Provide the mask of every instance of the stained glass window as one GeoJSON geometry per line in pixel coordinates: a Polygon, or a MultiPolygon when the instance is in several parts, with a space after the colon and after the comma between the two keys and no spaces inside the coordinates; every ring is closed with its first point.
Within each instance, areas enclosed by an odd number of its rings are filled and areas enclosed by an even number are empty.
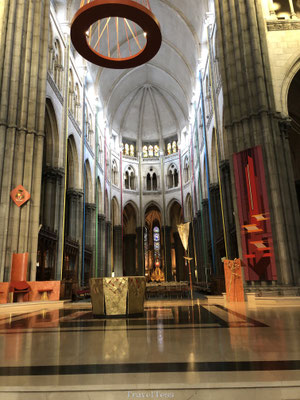
{"type": "Polygon", "coordinates": [[[127,155],[128,157],[129,153],[129,146],[126,142],[125,147],[125,155],[127,155]]]}
{"type": "Polygon", "coordinates": [[[172,144],[172,149],[173,153],[177,153],[177,145],[176,141],[173,141],[172,144]]]}
{"type": "Polygon", "coordinates": [[[154,251],[154,259],[160,258],[160,230],[158,226],[155,226],[153,229],[153,233],[154,251]]]}
{"type": "Polygon", "coordinates": [[[147,146],[143,146],[143,157],[146,158],[148,157],[148,150],[147,146]]]}
{"type": "Polygon", "coordinates": [[[151,145],[149,145],[148,149],[148,153],[149,157],[153,157],[153,146],[151,145]]]}
{"type": "Polygon", "coordinates": [[[160,146],[156,145],[154,147],[154,155],[155,157],[159,157],[159,147],[160,146]]]}
{"type": "Polygon", "coordinates": [[[172,151],[172,148],[171,143],[168,143],[167,148],[167,154],[170,155],[172,151]]]}
{"type": "Polygon", "coordinates": [[[134,145],[131,144],[130,147],[130,156],[133,157],[134,157],[135,153],[134,155],[134,145]]]}

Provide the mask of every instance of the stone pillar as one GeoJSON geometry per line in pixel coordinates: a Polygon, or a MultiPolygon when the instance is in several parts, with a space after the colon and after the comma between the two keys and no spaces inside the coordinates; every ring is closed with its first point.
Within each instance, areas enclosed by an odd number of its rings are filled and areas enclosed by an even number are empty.
{"type": "Polygon", "coordinates": [[[85,204],[86,210],[86,226],[85,235],[86,237],[85,244],[91,249],[92,253],[91,272],[91,277],[95,277],[94,265],[95,267],[95,246],[96,224],[96,205],[93,203],[87,203],[85,204]]]}
{"type": "Polygon", "coordinates": [[[198,211],[197,214],[197,248],[199,248],[199,262],[198,260],[199,280],[201,282],[205,282],[206,280],[206,272],[207,274],[206,268],[208,268],[207,263],[208,258],[207,247],[207,237],[204,233],[205,226],[204,222],[204,218],[203,211],[198,211]]]}
{"type": "Polygon", "coordinates": [[[202,205],[203,221],[204,235],[206,239],[206,251],[205,249],[207,256],[207,263],[206,267],[208,276],[210,276],[212,272],[212,254],[211,237],[210,233],[209,214],[208,199],[203,199],[202,201],[202,205]]]}
{"type": "Polygon", "coordinates": [[[197,265],[197,267],[195,266],[196,270],[197,268],[197,281],[201,281],[201,276],[203,268],[203,264],[201,260],[202,246],[201,238],[199,228],[198,215],[198,211],[197,216],[193,219],[194,235],[195,256],[196,257],[197,265]]]}
{"type": "Polygon", "coordinates": [[[69,189],[67,192],[67,201],[65,226],[66,236],[70,237],[73,240],[79,241],[82,236],[82,227],[83,223],[82,218],[83,211],[82,213],[83,191],[74,189],[69,189]]]}
{"type": "Polygon", "coordinates": [[[29,252],[28,271],[28,279],[35,280],[39,225],[41,183],[44,131],[48,45],[48,39],[50,0],[43,0],[36,2],[29,2],[22,0],[1,2],[0,21],[1,30],[0,37],[0,80],[1,84],[0,117],[0,186],[1,190],[0,219],[1,228],[0,237],[0,281],[8,281],[10,277],[12,252],[29,252]],[[21,207],[17,207],[10,198],[10,190],[21,184],[30,193],[31,199],[21,207]]]}
{"type": "Polygon", "coordinates": [[[59,210],[61,206],[59,194],[62,180],[64,176],[64,170],[49,167],[43,171],[42,184],[41,222],[44,227],[48,227],[52,230],[58,230],[59,226],[58,221],[59,210]]]}
{"type": "Polygon", "coordinates": [[[126,234],[128,235],[124,235],[123,239],[124,247],[124,268],[125,276],[131,276],[136,275],[136,234],[126,234]]]}
{"type": "Polygon", "coordinates": [[[236,231],[234,215],[233,201],[232,197],[231,188],[230,165],[228,160],[223,160],[220,164],[220,172],[222,185],[223,203],[224,214],[227,240],[228,258],[233,260],[233,259],[238,257],[238,253],[236,235],[236,231]]]}
{"type": "Polygon", "coordinates": [[[171,229],[173,229],[169,226],[162,227],[165,232],[163,230],[162,232],[165,239],[165,249],[164,247],[166,264],[165,273],[165,277],[166,281],[172,281],[174,280],[172,274],[172,268],[171,249],[171,229]]]}
{"type": "Polygon", "coordinates": [[[110,221],[106,221],[105,226],[106,224],[105,230],[106,238],[105,242],[106,246],[105,257],[105,276],[110,278],[111,274],[111,237],[112,233],[111,228],[112,225],[110,221]]]}
{"type": "Polygon", "coordinates": [[[143,240],[144,238],[143,229],[142,227],[138,227],[136,228],[137,242],[137,250],[138,256],[137,254],[138,262],[138,272],[137,270],[138,276],[143,276],[145,275],[144,264],[144,253],[143,248],[144,244],[143,240]]]}
{"type": "Polygon", "coordinates": [[[214,236],[214,245],[216,269],[216,275],[224,275],[223,270],[223,266],[220,258],[225,256],[225,250],[223,229],[221,209],[220,200],[220,192],[218,184],[211,184],[209,188],[210,194],[211,205],[212,215],[212,221],[214,236]]]}
{"type": "Polygon", "coordinates": [[[114,270],[114,276],[123,276],[123,267],[122,263],[123,259],[122,248],[122,227],[123,226],[119,225],[113,227],[113,260],[114,266],[113,264],[114,270]]]}
{"type": "Polygon", "coordinates": [[[105,216],[99,214],[98,217],[98,276],[100,277],[104,277],[105,275],[105,216]]]}
{"type": "MultiPolygon", "coordinates": [[[[190,226],[188,242],[189,253],[189,257],[193,258],[192,259],[190,262],[190,266],[192,282],[195,282],[195,256],[193,238],[193,225],[191,222],[190,226]]],[[[188,263],[187,266],[188,268],[188,263]]],[[[188,272],[189,274],[189,269],[188,272]]]]}
{"type": "MultiPolygon", "coordinates": [[[[290,158],[290,151],[288,147],[283,146],[279,127],[280,119],[276,112],[268,52],[264,16],[260,2],[255,0],[215,0],[219,62],[223,85],[224,101],[224,122],[226,130],[226,157],[231,163],[233,154],[255,146],[261,146],[263,150],[266,181],[266,188],[268,196],[278,279],[278,283],[285,285],[300,285],[299,265],[300,253],[300,218],[296,200],[296,194],[295,185],[291,185],[292,169],[285,159],[290,158]]],[[[237,212],[236,193],[233,173],[232,176],[235,214],[238,232],[240,229],[237,212]]],[[[240,257],[242,255],[240,246],[240,257]]]]}

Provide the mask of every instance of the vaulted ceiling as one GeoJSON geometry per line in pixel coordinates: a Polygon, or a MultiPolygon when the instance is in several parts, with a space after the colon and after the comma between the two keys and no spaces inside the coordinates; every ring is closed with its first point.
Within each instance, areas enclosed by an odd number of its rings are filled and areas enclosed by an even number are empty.
{"type": "MultiPolygon", "coordinates": [[[[168,137],[178,133],[187,125],[189,109],[195,83],[198,60],[201,56],[201,47],[203,39],[202,27],[206,13],[210,11],[212,0],[150,0],[151,10],[161,25],[162,39],[162,45],[156,56],[146,64],[135,68],[123,70],[117,70],[102,68],[89,63],[89,70],[98,95],[106,112],[109,125],[112,129],[123,137],[150,141],[168,137]]],[[[64,9],[66,19],[70,21],[80,5],[80,0],[55,0],[57,9],[64,9]]],[[[120,38],[120,43],[127,47],[126,38],[120,38]]],[[[110,48],[117,49],[116,45],[112,43],[110,48]]],[[[138,35],[142,36],[142,32],[138,30],[138,35]]],[[[134,46],[134,39],[132,38],[132,46],[134,46]]]]}

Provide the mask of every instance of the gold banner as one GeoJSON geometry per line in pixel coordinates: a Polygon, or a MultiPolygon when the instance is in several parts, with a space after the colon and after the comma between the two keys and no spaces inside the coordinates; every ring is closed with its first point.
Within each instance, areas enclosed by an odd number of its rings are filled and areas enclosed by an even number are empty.
{"type": "Polygon", "coordinates": [[[179,235],[183,245],[184,248],[187,252],[188,247],[189,229],[190,222],[188,222],[184,224],[177,225],[179,235]]]}

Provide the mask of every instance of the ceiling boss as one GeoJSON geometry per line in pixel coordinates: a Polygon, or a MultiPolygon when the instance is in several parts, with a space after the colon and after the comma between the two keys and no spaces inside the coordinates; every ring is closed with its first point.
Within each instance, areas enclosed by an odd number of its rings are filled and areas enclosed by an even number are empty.
{"type": "Polygon", "coordinates": [[[149,0],[82,0],[81,5],[74,17],[71,24],[71,39],[74,46],[81,56],[92,63],[102,67],[118,69],[132,68],[146,63],[156,55],[160,48],[162,40],[161,32],[159,23],[150,8],[149,0]]]}

